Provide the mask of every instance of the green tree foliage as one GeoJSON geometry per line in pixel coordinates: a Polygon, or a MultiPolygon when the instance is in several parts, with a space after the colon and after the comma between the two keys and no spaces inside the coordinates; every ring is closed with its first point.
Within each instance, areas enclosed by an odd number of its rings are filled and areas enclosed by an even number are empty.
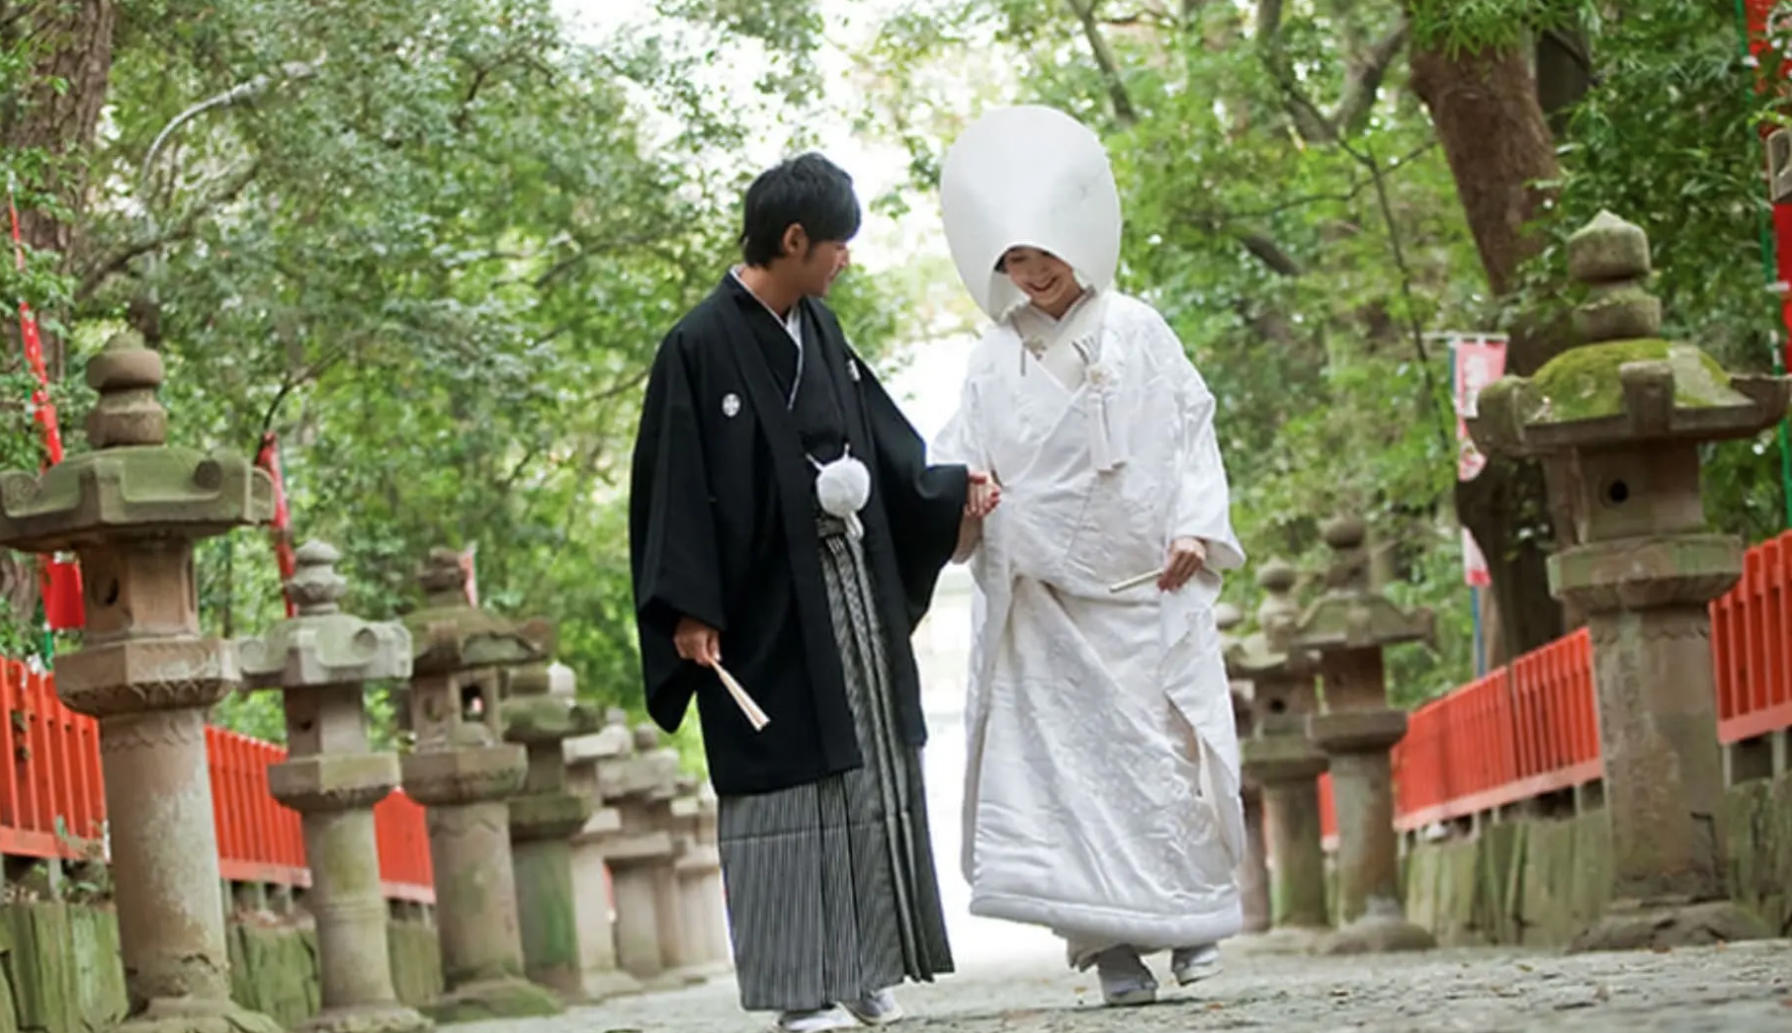
{"type": "MultiPolygon", "coordinates": [[[[131,325],[167,358],[169,382],[162,392],[178,440],[253,453],[265,431],[279,434],[296,538],[321,537],[343,548],[357,613],[386,618],[414,605],[416,564],[431,546],[476,547],[481,602],[502,613],[554,619],[562,654],[590,698],[640,709],[621,487],[648,359],[677,316],[714,286],[732,251],[738,193],[753,170],[729,152],[746,134],[730,112],[680,92],[682,55],[661,39],[631,35],[596,47],[577,44],[538,0],[462,0],[425,6],[388,0],[226,0],[197,7],[148,2],[125,5],[110,85],[111,125],[89,160],[102,187],[85,226],[79,278],[59,308],[74,329],[72,370],[111,333],[131,325]]],[[[210,632],[252,634],[283,614],[269,538],[249,530],[201,546],[201,609],[210,632]]],[[[842,290],[847,323],[873,350],[891,329],[871,283],[847,281],[842,290]]],[[[279,738],[278,699],[268,696],[231,700],[220,714],[243,731],[279,738]]]]}
{"type": "MultiPolygon", "coordinates": [[[[1252,554],[1323,566],[1318,519],[1347,512],[1371,521],[1390,595],[1439,612],[1440,649],[1406,648],[1393,662],[1398,697],[1423,700],[1471,676],[1469,613],[1450,495],[1455,452],[1447,356],[1433,331],[1498,328],[1513,315],[1492,299],[1425,108],[1408,88],[1403,53],[1415,33],[1463,49],[1514,44],[1552,25],[1584,29],[1598,80],[1558,141],[1564,174],[1539,232],[1551,240],[1514,304],[1543,310],[1566,302],[1561,241],[1596,211],[1609,207],[1649,229],[1671,332],[1710,346],[1729,366],[1763,370],[1784,332],[1764,283],[1756,229],[1765,212],[1756,132],[1763,107],[1721,4],[1536,2],[1115,0],[660,0],[657,19],[589,44],[575,40],[544,0],[206,0],[122,0],[101,139],[84,155],[89,192],[70,262],[36,253],[22,275],[0,262],[0,297],[29,300],[68,343],[71,373],[111,332],[133,326],[167,357],[173,433],[181,442],[253,452],[265,431],[279,434],[297,538],[322,537],[342,547],[358,613],[387,618],[415,603],[414,567],[431,546],[476,547],[481,600],[501,613],[554,619],[562,654],[592,699],[640,708],[622,513],[623,484],[646,360],[670,323],[714,284],[734,246],[735,205],[761,139],[817,144],[807,115],[843,111],[866,139],[906,150],[909,180],[872,206],[881,215],[931,217],[943,148],[983,106],[1028,99],[1081,117],[1107,139],[1129,214],[1121,281],[1167,314],[1215,392],[1240,529],[1252,554]],[[717,88],[715,68],[750,67],[757,93],[717,88]],[[850,75],[823,75],[819,54],[844,48],[850,75]]],[[[848,277],[835,298],[859,346],[883,357],[924,329],[975,321],[936,255],[882,278],[848,277]]],[[[201,547],[201,610],[212,633],[250,635],[282,614],[269,538],[248,530],[201,547]]],[[[1771,436],[1711,450],[1707,494],[1713,522],[1756,539],[1778,531],[1782,507],[1771,436]]],[[[29,208],[57,210],[41,152],[4,150],[0,168],[29,208]]],[[[26,408],[0,405],[0,461],[29,469],[41,458],[26,408]]],[[[0,34],[0,109],[30,92],[31,43],[0,34]]],[[[243,731],[279,737],[276,698],[233,699],[220,714],[243,731]]],[[[72,448],[88,397],[74,375],[56,388],[72,448]]],[[[15,654],[35,638],[24,614],[0,645],[15,654]]],[[[1228,591],[1248,610],[1255,587],[1243,576],[1228,591]]],[[[0,390],[20,400],[29,384],[12,375],[0,390]]]]}
{"type": "MultiPolygon", "coordinates": [[[[1441,649],[1405,648],[1394,657],[1395,693],[1409,703],[1443,692],[1472,676],[1471,617],[1450,498],[1455,452],[1447,351],[1425,335],[1444,330],[1500,330],[1524,307],[1547,312],[1577,300],[1565,288],[1565,237],[1606,207],[1649,230],[1670,332],[1708,346],[1731,368],[1762,370],[1786,332],[1764,287],[1756,228],[1765,206],[1757,128],[1764,104],[1738,54],[1738,28],[1727,5],[1586,3],[1579,0],[1427,0],[1123,3],[1112,0],[918,0],[894,5],[859,61],[873,76],[859,124],[910,149],[912,186],[888,208],[929,210],[945,145],[984,105],[1022,101],[1054,104],[1099,129],[1113,157],[1128,218],[1121,282],[1165,311],[1220,400],[1219,431],[1233,481],[1236,524],[1258,559],[1281,553],[1315,572],[1326,562],[1315,518],[1343,511],[1367,516],[1382,546],[1388,593],[1403,603],[1436,609],[1441,649]],[[1492,299],[1425,108],[1407,86],[1404,46],[1416,37],[1458,53],[1525,45],[1540,33],[1574,29],[1588,36],[1595,86],[1573,113],[1559,145],[1564,176],[1538,230],[1550,240],[1514,301],[1492,299]]],[[[1783,529],[1773,436],[1709,450],[1706,509],[1716,525],[1758,541],[1783,529]]],[[[1249,609],[1254,587],[1239,577],[1228,592],[1249,609]]]]}

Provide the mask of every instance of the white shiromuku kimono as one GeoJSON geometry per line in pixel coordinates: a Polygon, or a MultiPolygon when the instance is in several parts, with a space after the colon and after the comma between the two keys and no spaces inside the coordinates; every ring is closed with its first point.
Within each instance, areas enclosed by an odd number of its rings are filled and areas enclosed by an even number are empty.
{"type": "Polygon", "coordinates": [[[1243,917],[1233,872],[1245,852],[1237,735],[1214,616],[1221,571],[1245,562],[1230,523],[1227,481],[1213,431],[1214,399],[1160,314],[1136,298],[1098,289],[1085,296],[1058,325],[1033,308],[990,327],[971,357],[959,411],[934,445],[933,462],[962,462],[991,471],[1003,488],[1001,507],[987,519],[969,563],[979,590],[970,682],[963,865],[976,915],[1048,926],[1068,941],[1071,963],[1083,969],[1107,948],[1124,945],[1146,952],[1210,944],[1239,932],[1243,917]],[[1177,593],[1161,593],[1154,580],[1117,594],[1109,586],[1163,566],[1170,541],[1185,535],[1207,542],[1207,567],[1177,593]],[[1079,337],[1082,377],[1060,378],[1063,336],[1079,337]],[[1040,326],[1061,339],[1034,355],[1019,329],[1040,326]]]}

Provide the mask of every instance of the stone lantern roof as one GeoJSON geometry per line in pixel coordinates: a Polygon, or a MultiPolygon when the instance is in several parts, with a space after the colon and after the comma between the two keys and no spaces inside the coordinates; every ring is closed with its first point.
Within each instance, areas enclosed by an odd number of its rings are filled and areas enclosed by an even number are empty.
{"type": "Polygon", "coordinates": [[[1293,566],[1280,559],[1272,559],[1260,568],[1256,582],[1266,592],[1256,614],[1257,630],[1230,643],[1225,656],[1228,669],[1241,678],[1253,678],[1285,672],[1296,673],[1313,667],[1314,657],[1295,648],[1293,641],[1301,610],[1291,594],[1299,577],[1293,566]]]}
{"type": "Polygon", "coordinates": [[[432,549],[418,579],[425,593],[425,606],[404,616],[403,620],[412,637],[414,674],[421,675],[449,674],[473,669],[545,662],[550,652],[545,641],[552,635],[536,621],[518,625],[470,604],[465,593],[467,574],[453,549],[432,549]]]}
{"type": "Polygon", "coordinates": [[[1783,377],[1731,375],[1697,345],[1661,339],[1661,303],[1644,289],[1651,270],[1650,243],[1641,228],[1604,211],[1569,239],[1569,275],[1590,289],[1589,300],[1575,312],[1576,331],[1589,343],[1558,355],[1529,378],[1508,376],[1482,389],[1468,427],[1477,445],[1490,454],[1543,455],[1618,445],[1674,441],[1698,442],[1752,436],[1777,422],[1786,410],[1792,382],[1783,377]]]}
{"type": "Polygon", "coordinates": [[[1365,522],[1355,517],[1342,517],[1325,522],[1321,532],[1335,555],[1325,577],[1325,592],[1306,611],[1295,626],[1289,647],[1325,652],[1374,648],[1413,642],[1434,643],[1434,614],[1426,608],[1408,612],[1369,585],[1365,522]]]}
{"type": "Polygon", "coordinates": [[[327,542],[307,541],[295,552],[296,572],[286,585],[299,613],[271,627],[265,635],[237,641],[239,663],[247,684],[252,688],[307,687],[410,677],[412,666],[411,635],[399,622],[370,622],[341,611],[338,605],[348,586],[335,567],[342,554],[327,542]]]}
{"type": "Polygon", "coordinates": [[[17,549],[45,553],[74,548],[77,544],[142,534],[169,534],[194,539],[220,535],[236,527],[270,522],[274,511],[272,480],[245,456],[229,452],[206,453],[167,443],[167,414],[155,396],[165,376],[162,357],[146,347],[137,332],[115,334],[87,364],[84,379],[100,396],[85,422],[89,452],[71,456],[39,474],[17,471],[0,472],[0,540],[17,549]]]}

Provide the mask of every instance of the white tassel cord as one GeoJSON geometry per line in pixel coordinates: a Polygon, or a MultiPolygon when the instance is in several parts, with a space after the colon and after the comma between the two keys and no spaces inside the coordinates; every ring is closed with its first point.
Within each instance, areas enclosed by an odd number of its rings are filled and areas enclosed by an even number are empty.
{"type": "Polygon", "coordinates": [[[811,457],[811,462],[817,468],[816,489],[818,501],[823,511],[845,522],[849,534],[856,540],[863,538],[863,525],[858,514],[869,500],[871,489],[871,479],[868,467],[851,455],[849,445],[840,458],[823,465],[811,457]]]}

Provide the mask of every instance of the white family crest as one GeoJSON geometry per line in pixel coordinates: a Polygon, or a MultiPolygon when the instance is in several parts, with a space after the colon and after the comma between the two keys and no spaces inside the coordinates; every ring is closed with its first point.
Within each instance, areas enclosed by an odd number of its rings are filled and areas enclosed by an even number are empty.
{"type": "Polygon", "coordinates": [[[721,407],[724,416],[731,419],[737,416],[741,408],[741,400],[737,394],[730,392],[723,396],[721,407]]]}
{"type": "Polygon", "coordinates": [[[847,368],[850,379],[855,382],[859,382],[861,378],[859,366],[856,360],[849,359],[847,368]]]}

